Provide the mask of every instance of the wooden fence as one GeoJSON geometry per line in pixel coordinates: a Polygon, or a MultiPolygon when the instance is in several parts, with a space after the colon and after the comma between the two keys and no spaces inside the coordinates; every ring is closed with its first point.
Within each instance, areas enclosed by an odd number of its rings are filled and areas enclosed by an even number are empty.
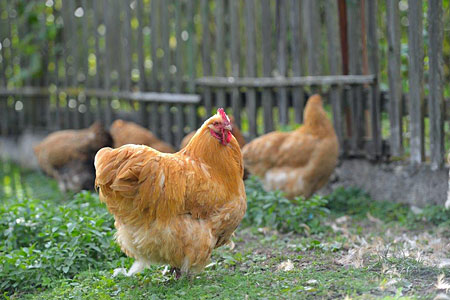
{"type": "Polygon", "coordinates": [[[0,94],[0,129],[2,134],[19,134],[24,130],[78,128],[85,127],[98,118],[108,125],[116,118],[131,119],[149,128],[167,142],[177,145],[186,133],[196,128],[218,107],[227,107],[249,139],[278,128],[302,122],[302,112],[307,96],[314,92],[321,92],[329,105],[344,156],[364,156],[374,159],[389,155],[403,156],[408,154],[412,163],[423,163],[428,156],[433,168],[442,167],[445,141],[444,122],[446,115],[443,93],[442,47],[444,36],[442,1],[427,0],[427,28],[423,29],[424,13],[422,0],[399,1],[346,0],[120,0],[77,0],[17,1],[0,0],[1,83],[0,94]],[[408,71],[409,94],[403,96],[401,49],[401,19],[406,10],[408,21],[408,71]],[[423,31],[427,33],[429,66],[425,73],[423,31]],[[384,73],[388,74],[387,94],[379,88],[384,73]],[[389,42],[386,50],[378,42],[384,38],[389,42]],[[425,139],[424,125],[427,119],[429,140],[425,139]],[[41,68],[34,68],[37,59],[41,68]],[[381,60],[387,58],[387,65],[381,60]]]}

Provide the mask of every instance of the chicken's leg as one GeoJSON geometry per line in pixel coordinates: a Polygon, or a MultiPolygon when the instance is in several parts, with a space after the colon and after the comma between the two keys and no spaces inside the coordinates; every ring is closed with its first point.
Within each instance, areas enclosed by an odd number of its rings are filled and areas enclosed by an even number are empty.
{"type": "Polygon", "coordinates": [[[113,277],[115,277],[121,274],[125,276],[129,277],[133,275],[142,271],[146,266],[146,264],[140,261],[136,260],[131,267],[128,272],[127,272],[125,268],[117,268],[114,270],[113,277]]]}

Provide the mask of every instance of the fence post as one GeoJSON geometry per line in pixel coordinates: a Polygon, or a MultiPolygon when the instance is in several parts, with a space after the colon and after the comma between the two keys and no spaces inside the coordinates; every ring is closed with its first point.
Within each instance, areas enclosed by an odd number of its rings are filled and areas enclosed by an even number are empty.
{"type": "Polygon", "coordinates": [[[393,156],[399,156],[403,153],[402,130],[402,91],[400,67],[401,63],[400,56],[400,32],[398,0],[387,0],[387,26],[388,48],[388,69],[389,91],[389,101],[390,133],[390,151],[393,156]]]}
{"type": "Polygon", "coordinates": [[[379,61],[378,54],[379,50],[377,32],[378,25],[377,24],[377,14],[378,6],[377,1],[367,1],[366,7],[367,21],[368,25],[367,28],[368,68],[370,73],[375,75],[375,81],[370,88],[370,103],[369,101],[371,116],[371,131],[373,147],[373,154],[374,158],[379,158],[382,154],[381,120],[381,115],[379,83],[379,61]]]}
{"type": "MultiPolygon", "coordinates": [[[[247,60],[246,64],[247,68],[247,76],[252,77],[256,77],[256,67],[255,36],[255,24],[254,11],[255,9],[254,0],[245,0],[246,22],[247,44],[247,60]]],[[[256,137],[257,130],[256,117],[256,92],[253,88],[249,88],[246,95],[247,99],[246,103],[247,107],[247,113],[249,125],[249,134],[251,140],[256,137]]]]}
{"type": "Polygon", "coordinates": [[[443,59],[442,55],[443,37],[442,6],[442,1],[438,0],[429,0],[428,13],[428,30],[430,43],[429,48],[429,99],[428,103],[430,126],[430,142],[431,164],[431,169],[437,169],[443,165],[444,159],[444,139],[443,124],[444,116],[443,87],[442,73],[443,59]]]}
{"type": "MultiPolygon", "coordinates": [[[[294,76],[302,76],[301,65],[301,59],[303,52],[300,48],[300,44],[302,39],[300,21],[300,2],[297,0],[290,0],[289,15],[291,35],[291,49],[292,71],[294,76]]],[[[293,95],[293,105],[295,113],[295,122],[302,123],[303,121],[304,95],[302,87],[294,87],[292,91],[293,95]]],[[[331,1],[330,4],[335,2],[336,1],[331,1]]]]}
{"type": "MultiPolygon", "coordinates": [[[[340,69],[340,59],[339,55],[340,51],[339,35],[338,12],[337,1],[329,1],[325,7],[326,24],[328,44],[328,56],[329,70],[331,75],[337,75],[341,73],[340,69]]],[[[345,153],[344,148],[344,141],[342,125],[343,120],[342,115],[342,88],[336,85],[332,85],[330,88],[330,92],[329,99],[333,109],[333,120],[334,126],[340,145],[339,150],[341,154],[345,153]]]]}
{"type": "MultiPolygon", "coordinates": [[[[272,76],[272,61],[271,57],[272,49],[272,39],[273,31],[272,33],[271,19],[270,8],[271,0],[261,0],[262,27],[261,29],[263,38],[262,39],[262,58],[263,56],[262,66],[263,76],[268,77],[272,76]]],[[[269,89],[263,89],[262,94],[262,101],[264,120],[264,132],[267,133],[273,130],[273,101],[271,93],[269,89]]]]}
{"type": "Polygon", "coordinates": [[[422,21],[423,16],[422,5],[422,0],[409,0],[408,4],[409,8],[408,10],[409,30],[408,41],[409,63],[409,68],[408,72],[409,76],[409,104],[410,126],[410,159],[412,163],[417,164],[423,162],[424,156],[424,132],[423,121],[424,117],[423,110],[423,60],[424,56],[422,32],[423,28],[422,21]]]}
{"type": "MultiPolygon", "coordinates": [[[[230,17],[231,37],[230,41],[231,51],[231,71],[233,77],[240,77],[240,72],[239,68],[240,66],[240,49],[239,44],[240,40],[239,35],[239,18],[238,14],[239,10],[239,4],[237,0],[231,0],[229,4],[230,17]]],[[[233,114],[235,121],[239,128],[241,128],[241,100],[240,95],[239,88],[233,88],[232,91],[232,103],[231,103],[233,114]]]]}
{"type": "MultiPolygon", "coordinates": [[[[278,64],[277,65],[279,76],[285,77],[287,69],[287,51],[286,47],[287,41],[287,6],[286,0],[276,0],[277,20],[277,60],[278,64]]],[[[278,98],[279,120],[281,125],[287,125],[289,120],[288,111],[288,106],[287,91],[284,87],[278,89],[278,98]]]]}

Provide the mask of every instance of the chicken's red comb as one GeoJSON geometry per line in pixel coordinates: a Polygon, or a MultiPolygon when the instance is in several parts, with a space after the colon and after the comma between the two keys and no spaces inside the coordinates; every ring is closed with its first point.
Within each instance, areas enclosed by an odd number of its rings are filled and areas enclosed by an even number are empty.
{"type": "Polygon", "coordinates": [[[222,108],[219,108],[217,111],[217,113],[221,115],[222,119],[227,123],[230,123],[230,119],[229,118],[225,112],[226,111],[222,108]]]}

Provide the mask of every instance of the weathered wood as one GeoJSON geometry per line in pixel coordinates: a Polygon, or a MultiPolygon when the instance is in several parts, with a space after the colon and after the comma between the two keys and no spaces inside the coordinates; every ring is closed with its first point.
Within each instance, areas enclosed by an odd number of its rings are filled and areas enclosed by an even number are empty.
{"type": "MultiPolygon", "coordinates": [[[[169,39],[170,39],[169,27],[167,24],[167,20],[169,20],[168,1],[161,1],[160,6],[160,13],[161,17],[160,19],[161,39],[163,54],[162,61],[163,75],[163,79],[161,87],[163,92],[170,92],[170,72],[169,74],[170,61],[169,39]]],[[[164,141],[173,144],[172,138],[171,117],[170,106],[165,103],[162,108],[163,109],[162,122],[162,137],[164,141]]]]}
{"type": "MultiPolygon", "coordinates": [[[[101,38],[100,34],[98,30],[99,27],[102,22],[101,17],[102,19],[100,5],[101,5],[100,1],[93,1],[93,22],[94,28],[93,28],[95,39],[95,45],[96,67],[96,73],[95,77],[94,86],[96,88],[100,88],[102,85],[101,76],[102,72],[102,68],[104,61],[104,56],[101,55],[100,46],[100,38],[101,38]]],[[[99,111],[98,106],[97,109],[99,111]]]]}
{"type": "Polygon", "coordinates": [[[400,66],[401,65],[400,48],[400,30],[398,0],[387,0],[386,5],[387,12],[386,13],[388,45],[388,69],[389,91],[389,107],[390,129],[390,148],[392,156],[400,156],[403,152],[402,129],[402,92],[400,66]]]}
{"type": "MultiPolygon", "coordinates": [[[[280,0],[276,2],[277,14],[277,64],[279,76],[284,77],[286,76],[287,68],[287,51],[286,47],[287,41],[287,0],[280,0]]],[[[287,91],[285,87],[280,87],[278,91],[278,99],[279,117],[279,121],[281,125],[288,125],[288,106],[287,91]]]]}
{"type": "Polygon", "coordinates": [[[159,89],[158,79],[159,61],[157,56],[157,52],[159,45],[158,33],[159,25],[158,19],[159,17],[159,0],[151,1],[150,21],[151,33],[150,37],[151,55],[152,66],[151,73],[150,89],[153,91],[158,91],[159,89]]]}
{"type": "Polygon", "coordinates": [[[332,76],[314,76],[292,77],[287,77],[283,78],[277,77],[242,77],[238,78],[228,77],[203,77],[196,79],[196,85],[216,87],[238,87],[261,88],[284,87],[302,86],[323,85],[346,85],[355,84],[353,85],[369,84],[373,83],[375,79],[375,75],[334,75],[332,76]]]}
{"type": "MultiPolygon", "coordinates": [[[[195,79],[196,75],[195,70],[196,70],[194,60],[195,62],[196,54],[194,43],[195,41],[195,28],[194,24],[195,6],[196,1],[192,0],[188,0],[187,5],[188,30],[187,50],[188,58],[188,82],[187,91],[194,94],[195,88],[195,79]]],[[[190,130],[194,130],[198,127],[197,120],[197,111],[196,106],[192,105],[188,105],[188,123],[190,130]]]]}
{"type": "Polygon", "coordinates": [[[46,88],[34,87],[22,87],[24,88],[5,89],[0,87],[0,96],[18,96],[33,97],[46,96],[55,93],[64,93],[69,96],[75,96],[82,92],[88,97],[109,98],[115,98],[129,100],[148,102],[160,102],[175,103],[196,104],[200,102],[200,96],[195,94],[158,93],[150,92],[138,92],[116,91],[96,89],[63,88],[60,88],[50,91],[46,88]]]}
{"type": "MultiPolygon", "coordinates": [[[[177,0],[174,1],[175,9],[175,25],[176,47],[175,59],[176,61],[176,68],[175,93],[181,93],[182,87],[183,61],[184,49],[182,40],[181,36],[182,32],[182,3],[177,0]]],[[[174,142],[176,146],[180,145],[181,141],[185,135],[184,128],[185,124],[184,111],[184,106],[180,104],[176,104],[175,123],[177,129],[174,138],[174,142]]]]}
{"type": "MultiPolygon", "coordinates": [[[[293,76],[301,76],[302,74],[301,67],[302,69],[301,62],[302,52],[300,49],[301,38],[300,15],[300,2],[297,0],[290,0],[289,15],[290,26],[291,34],[290,44],[291,48],[292,72],[293,76]]],[[[302,87],[294,87],[292,91],[293,102],[293,106],[295,111],[295,122],[299,123],[303,122],[304,94],[302,87]]]]}
{"type": "Polygon", "coordinates": [[[123,32],[121,41],[123,46],[122,47],[122,56],[121,81],[121,88],[128,92],[131,88],[131,80],[132,58],[132,41],[131,18],[131,13],[130,0],[121,0],[121,8],[124,12],[124,19],[122,23],[123,29],[122,27],[123,32]]]}
{"type": "MultiPolygon", "coordinates": [[[[239,35],[239,19],[238,12],[239,6],[238,0],[230,0],[229,6],[230,18],[230,34],[231,34],[230,38],[231,66],[231,70],[232,76],[236,77],[240,77],[240,58],[239,35]]],[[[239,90],[237,87],[232,89],[231,102],[232,109],[234,118],[236,123],[240,128],[241,124],[241,102],[239,90]]]]}
{"type": "MultiPolygon", "coordinates": [[[[349,41],[349,75],[362,75],[362,42],[361,35],[362,37],[361,26],[361,14],[360,3],[355,1],[356,2],[347,2],[348,30],[348,36],[352,37],[349,41]]],[[[365,127],[363,97],[362,93],[363,91],[361,85],[352,85],[350,92],[351,122],[351,146],[353,154],[359,154],[361,150],[365,127]]]]}
{"type": "MultiPolygon", "coordinates": [[[[271,57],[272,51],[272,35],[273,35],[270,10],[270,0],[261,0],[262,26],[262,55],[263,59],[262,66],[263,76],[268,77],[272,76],[272,61],[271,57]]],[[[264,89],[262,93],[263,118],[264,126],[264,132],[267,133],[274,130],[273,123],[273,105],[272,96],[270,90],[264,89]]]]}
{"type": "Polygon", "coordinates": [[[377,30],[378,26],[377,21],[377,14],[378,8],[377,1],[367,1],[366,7],[367,23],[367,33],[368,63],[369,72],[375,75],[376,79],[371,86],[369,95],[370,99],[369,99],[371,126],[371,132],[373,144],[373,159],[379,158],[382,154],[381,120],[381,111],[379,85],[379,64],[378,51],[379,53],[377,30]]]}
{"type": "Polygon", "coordinates": [[[4,136],[8,135],[8,126],[11,126],[8,113],[9,113],[7,103],[7,97],[0,97],[0,133],[3,137],[4,136]]]}
{"type": "MultiPolygon", "coordinates": [[[[202,30],[202,58],[203,76],[207,76],[211,75],[211,65],[210,42],[209,14],[209,0],[201,0],[201,8],[202,30]]],[[[212,96],[211,91],[209,87],[204,87],[203,92],[203,102],[205,107],[206,113],[205,119],[209,117],[207,116],[212,113],[212,96]]]]}
{"type": "MultiPolygon", "coordinates": [[[[245,0],[246,24],[247,46],[246,68],[247,66],[247,76],[252,77],[256,77],[256,59],[255,42],[256,44],[255,35],[255,30],[254,15],[255,7],[254,0],[245,0]]],[[[256,91],[249,86],[249,88],[246,94],[246,109],[249,122],[249,134],[251,140],[255,137],[257,133],[256,114],[256,91]]]]}
{"type": "Polygon", "coordinates": [[[443,34],[442,1],[436,0],[429,0],[428,5],[428,13],[429,57],[429,100],[428,105],[430,125],[430,157],[432,169],[437,169],[443,165],[444,161],[444,137],[443,122],[444,118],[443,93],[443,58],[442,54],[443,40],[443,34]]]}
{"type": "MultiPolygon", "coordinates": [[[[338,12],[337,1],[328,1],[325,7],[325,16],[327,33],[328,47],[328,57],[329,71],[331,75],[337,75],[341,73],[339,35],[338,12]]],[[[344,138],[342,124],[343,126],[342,109],[342,89],[338,86],[332,85],[330,89],[329,98],[332,107],[333,115],[333,123],[340,146],[339,148],[342,155],[344,152],[344,138]]]]}
{"type": "Polygon", "coordinates": [[[302,9],[303,17],[303,21],[306,39],[308,60],[308,76],[320,75],[321,73],[320,56],[321,58],[321,45],[320,47],[321,36],[320,32],[321,32],[320,18],[319,1],[315,0],[303,0],[303,11],[302,9]]]}
{"type": "MultiPolygon", "coordinates": [[[[225,15],[224,6],[224,0],[215,0],[215,11],[216,33],[215,43],[216,61],[215,60],[216,68],[216,72],[215,72],[217,76],[225,76],[225,40],[225,34],[224,13],[225,15]]],[[[225,107],[225,91],[219,88],[216,92],[216,107],[225,107]]]]}
{"type": "MultiPolygon", "coordinates": [[[[144,9],[143,0],[137,0],[136,7],[136,12],[139,26],[137,29],[137,48],[138,60],[139,80],[138,84],[140,93],[146,91],[148,87],[146,78],[144,48],[144,35],[143,31],[144,23],[144,17],[143,19],[144,9]]],[[[142,103],[139,104],[140,114],[140,122],[146,129],[149,125],[148,120],[149,118],[148,113],[149,105],[142,103]]]]}
{"type": "MultiPolygon", "coordinates": [[[[109,27],[111,23],[110,18],[111,20],[111,9],[108,4],[108,0],[103,0],[103,8],[104,16],[103,20],[106,27],[105,44],[105,56],[103,68],[104,72],[104,81],[103,88],[108,91],[111,87],[111,76],[110,65],[111,59],[110,55],[111,49],[115,46],[111,42],[111,38],[107,37],[116,33],[112,32],[113,28],[109,27]]],[[[104,110],[104,122],[107,127],[112,123],[113,114],[111,105],[109,99],[106,99],[104,110]]]]}
{"type": "Polygon", "coordinates": [[[410,126],[410,159],[412,163],[417,164],[422,163],[424,159],[424,150],[423,101],[423,67],[424,57],[422,31],[423,31],[422,19],[423,13],[422,4],[422,0],[410,0],[408,2],[409,10],[408,8],[409,32],[408,39],[409,69],[408,73],[409,77],[409,104],[410,126]]]}

